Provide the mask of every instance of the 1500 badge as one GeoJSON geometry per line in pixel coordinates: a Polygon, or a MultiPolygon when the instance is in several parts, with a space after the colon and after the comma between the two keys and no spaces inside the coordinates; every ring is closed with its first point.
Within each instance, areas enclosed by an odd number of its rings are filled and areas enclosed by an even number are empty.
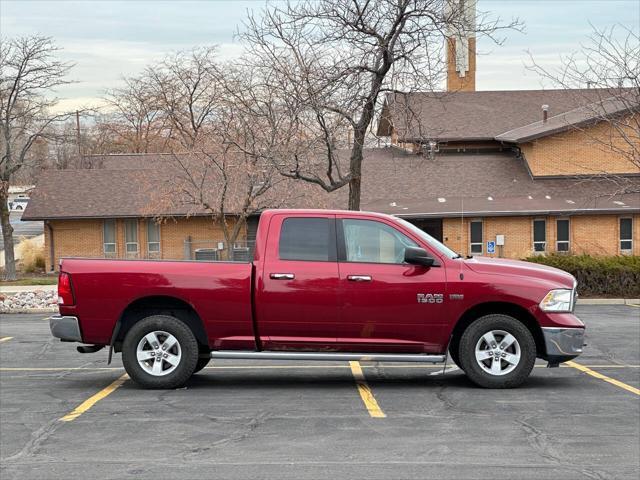
{"type": "Polygon", "coordinates": [[[433,294],[429,293],[425,294],[419,293],[417,295],[417,302],[420,303],[443,303],[444,298],[444,294],[433,294]]]}

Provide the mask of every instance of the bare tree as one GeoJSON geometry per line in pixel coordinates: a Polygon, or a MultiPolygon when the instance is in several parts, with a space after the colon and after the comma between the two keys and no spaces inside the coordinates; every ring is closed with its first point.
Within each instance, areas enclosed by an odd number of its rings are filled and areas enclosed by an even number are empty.
{"type": "Polygon", "coordinates": [[[230,246],[236,243],[245,230],[247,219],[265,209],[287,206],[300,193],[291,188],[293,182],[280,174],[275,161],[285,151],[294,150],[298,119],[289,110],[278,105],[271,89],[264,87],[263,78],[254,74],[251,70],[228,64],[215,67],[219,73],[213,98],[201,98],[207,105],[209,118],[203,125],[207,135],[201,134],[194,145],[171,156],[165,177],[152,197],[155,211],[173,211],[177,208],[187,208],[189,214],[206,214],[221,228],[226,244],[230,246]]]}
{"type": "Polygon", "coordinates": [[[196,146],[212,117],[217,96],[220,75],[215,62],[215,47],[195,48],[188,52],[179,52],[159,63],[149,66],[145,73],[145,87],[152,96],[156,108],[162,112],[171,128],[173,137],[178,141],[183,148],[190,149],[196,146]]]}
{"type": "Polygon", "coordinates": [[[472,26],[465,19],[465,3],[448,0],[307,0],[285,4],[268,6],[260,15],[249,15],[245,32],[240,33],[250,51],[246,61],[255,72],[260,72],[271,90],[278,93],[280,106],[286,106],[299,122],[298,140],[307,144],[307,155],[301,155],[299,151],[279,159],[282,175],[316,184],[330,192],[349,185],[349,209],[359,210],[363,152],[370,128],[386,92],[430,91],[439,88],[445,69],[443,50],[445,36],[455,33],[493,36],[497,29],[518,26],[518,21],[503,25],[498,19],[490,20],[486,14],[480,14],[472,26]],[[347,156],[339,154],[339,140],[347,144],[347,156]]]}
{"type": "Polygon", "coordinates": [[[55,59],[58,49],[49,37],[34,36],[0,41],[0,147],[2,151],[0,161],[0,216],[5,252],[5,280],[12,280],[16,278],[14,247],[7,201],[9,185],[13,177],[21,168],[36,163],[39,159],[31,157],[32,148],[50,134],[49,129],[54,123],[64,121],[69,115],[51,113],[51,108],[56,104],[56,100],[45,96],[57,87],[70,82],[65,78],[72,65],[55,59]]]}
{"type": "Polygon", "coordinates": [[[162,104],[154,94],[154,88],[148,78],[141,76],[141,77],[124,78],[124,86],[107,92],[106,100],[108,112],[98,122],[104,131],[110,133],[115,143],[126,151],[132,153],[164,152],[170,134],[167,127],[168,122],[167,115],[161,108],[162,104]]]}
{"type": "MultiPolygon", "coordinates": [[[[556,69],[549,69],[537,63],[534,56],[530,54],[530,63],[529,68],[539,74],[554,87],[567,90],[567,95],[577,97],[577,103],[583,105],[575,122],[569,126],[572,130],[581,132],[587,141],[604,152],[610,153],[627,163],[625,169],[632,173],[640,173],[640,36],[632,29],[619,24],[606,29],[599,29],[593,26],[593,31],[579,51],[567,56],[561,57],[561,66],[556,69]],[[593,129],[596,124],[606,125],[606,129],[593,129]]],[[[621,175],[611,172],[610,166],[603,166],[602,171],[594,171],[593,175],[606,176],[620,187],[616,193],[637,193],[637,186],[621,175]]]]}
{"type": "MultiPolygon", "coordinates": [[[[221,228],[227,248],[227,259],[232,259],[232,247],[244,233],[248,218],[266,208],[276,208],[285,204],[287,193],[280,188],[278,194],[269,194],[286,180],[271,165],[258,163],[243,153],[233,150],[231,146],[209,145],[202,149],[194,149],[187,153],[172,154],[168,168],[171,173],[158,187],[152,197],[158,199],[151,211],[158,211],[158,205],[165,211],[187,208],[187,215],[203,214],[210,217],[216,226],[221,228]]],[[[163,215],[153,215],[161,218],[163,215]]]]}

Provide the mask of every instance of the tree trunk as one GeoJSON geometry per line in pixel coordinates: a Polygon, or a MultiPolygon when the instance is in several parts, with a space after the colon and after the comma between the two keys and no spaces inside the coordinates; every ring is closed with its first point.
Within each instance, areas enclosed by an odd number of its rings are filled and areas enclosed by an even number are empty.
{"type": "Polygon", "coordinates": [[[362,165],[363,157],[364,153],[363,148],[368,121],[361,122],[364,126],[357,129],[354,133],[354,142],[352,148],[349,167],[350,167],[351,180],[349,182],[349,193],[348,208],[349,210],[360,211],[361,193],[361,187],[362,165]]]}
{"type": "Polygon", "coordinates": [[[9,183],[3,181],[0,187],[0,223],[2,228],[2,232],[4,244],[5,267],[4,280],[16,280],[16,270],[13,239],[13,228],[10,223],[10,214],[8,206],[8,193],[9,183]]]}
{"type": "Polygon", "coordinates": [[[361,186],[361,176],[354,177],[349,181],[349,193],[348,210],[360,211],[361,186]]]}

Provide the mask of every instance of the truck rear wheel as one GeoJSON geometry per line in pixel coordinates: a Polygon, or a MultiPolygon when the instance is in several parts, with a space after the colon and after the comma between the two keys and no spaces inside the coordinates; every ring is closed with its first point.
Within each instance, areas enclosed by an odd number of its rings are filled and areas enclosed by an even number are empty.
{"type": "Polygon", "coordinates": [[[522,384],[528,377],[535,363],[536,355],[536,347],[534,339],[528,328],[516,319],[507,315],[495,314],[482,317],[470,324],[464,332],[460,341],[459,354],[461,365],[467,376],[477,385],[487,388],[513,388],[522,384]]]}
{"type": "Polygon", "coordinates": [[[197,340],[189,327],[176,318],[166,315],[154,315],[145,318],[134,324],[125,337],[122,349],[124,367],[129,375],[136,383],[145,388],[158,389],[169,389],[178,387],[184,384],[194,372],[198,361],[199,351],[197,340]]]}

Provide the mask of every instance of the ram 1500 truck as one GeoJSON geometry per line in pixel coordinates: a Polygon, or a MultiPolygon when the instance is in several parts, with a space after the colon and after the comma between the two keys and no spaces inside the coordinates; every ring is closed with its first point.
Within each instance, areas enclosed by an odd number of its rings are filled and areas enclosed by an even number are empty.
{"type": "Polygon", "coordinates": [[[555,366],[582,353],[584,325],[573,313],[576,297],[576,279],[561,270],[519,261],[479,257],[463,258],[409,222],[389,215],[348,211],[302,210],[267,210],[260,216],[253,262],[226,262],[83,259],[62,259],[58,286],[60,314],[49,318],[52,334],[64,341],[82,342],[79,352],[92,352],[109,345],[109,361],[113,351],[121,352],[125,369],[134,381],[146,388],[174,388],[183,384],[212,359],[359,360],[390,362],[446,362],[447,352],[474,383],[482,387],[505,388],[518,386],[528,377],[538,356],[555,366]]]}

